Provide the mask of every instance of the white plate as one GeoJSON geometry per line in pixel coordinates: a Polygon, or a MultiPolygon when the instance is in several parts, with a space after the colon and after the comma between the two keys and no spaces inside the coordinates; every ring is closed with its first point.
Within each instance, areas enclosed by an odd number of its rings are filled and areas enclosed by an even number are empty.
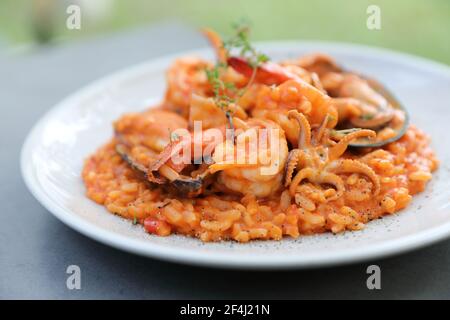
{"type": "MultiPolygon", "coordinates": [[[[80,175],[84,159],[112,136],[111,122],[125,112],[140,110],[162,99],[165,87],[165,70],[176,56],[171,56],[133,67],[96,82],[66,99],[44,116],[31,131],[23,147],[21,161],[23,176],[29,189],[38,200],[59,219],[79,232],[108,245],[141,255],[178,262],[201,265],[240,268],[289,268],[325,266],[359,261],[398,253],[427,245],[450,235],[450,140],[447,136],[450,125],[450,67],[407,55],[376,49],[353,45],[317,42],[273,42],[259,44],[262,51],[268,54],[275,60],[317,51],[329,53],[347,68],[372,76],[386,84],[410,111],[412,123],[416,124],[432,136],[441,165],[425,192],[415,197],[411,205],[401,213],[369,223],[363,231],[333,235],[329,234],[301,237],[295,240],[287,238],[280,241],[259,241],[243,244],[231,242],[213,243],[203,243],[199,240],[180,236],[158,237],[145,233],[142,228],[109,213],[103,208],[85,197],[85,191],[80,175]]],[[[202,50],[188,53],[212,58],[210,50],[202,50]]]]}

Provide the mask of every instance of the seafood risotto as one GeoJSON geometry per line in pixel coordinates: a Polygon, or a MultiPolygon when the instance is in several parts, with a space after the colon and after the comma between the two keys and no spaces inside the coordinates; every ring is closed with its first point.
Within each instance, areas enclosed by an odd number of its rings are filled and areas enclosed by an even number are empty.
{"type": "Polygon", "coordinates": [[[313,54],[275,63],[252,47],[248,40],[248,27],[238,25],[235,36],[225,42],[212,30],[204,30],[217,54],[216,64],[196,57],[177,58],[167,71],[167,89],[163,102],[142,112],[125,114],[113,124],[115,136],[86,160],[82,173],[88,197],[110,211],[143,226],[148,233],[164,236],[174,233],[197,237],[204,241],[233,240],[243,242],[254,240],[281,240],[284,236],[297,237],[308,234],[362,229],[368,221],[399,211],[409,205],[413,195],[424,190],[438,164],[427,135],[409,123],[407,113],[393,96],[376,81],[341,67],[330,57],[324,54],[313,54]]]}

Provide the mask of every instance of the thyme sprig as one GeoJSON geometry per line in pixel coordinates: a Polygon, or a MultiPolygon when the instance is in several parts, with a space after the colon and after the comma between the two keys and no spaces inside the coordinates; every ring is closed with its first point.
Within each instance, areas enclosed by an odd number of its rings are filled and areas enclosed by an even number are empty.
{"type": "Polygon", "coordinates": [[[225,114],[229,123],[230,128],[234,129],[232,114],[229,107],[230,103],[236,103],[237,98],[242,97],[254,81],[258,67],[263,63],[269,61],[268,56],[257,51],[251,44],[249,39],[250,29],[249,22],[243,21],[242,22],[233,24],[234,34],[231,38],[224,42],[223,46],[226,51],[226,55],[230,57],[232,53],[237,51],[239,56],[244,58],[253,69],[252,75],[249,81],[245,87],[240,89],[237,88],[234,83],[223,81],[220,76],[229,67],[226,62],[219,62],[211,69],[205,69],[208,81],[211,85],[213,90],[213,96],[215,103],[225,114]],[[230,93],[234,96],[232,97],[226,93],[230,93]]]}
{"type": "Polygon", "coordinates": [[[234,130],[234,124],[233,126],[232,115],[229,106],[231,103],[235,103],[235,99],[226,94],[226,90],[236,91],[236,87],[233,83],[225,82],[220,78],[221,69],[226,69],[227,65],[222,63],[218,63],[213,69],[205,69],[208,81],[211,85],[213,89],[213,98],[216,105],[224,112],[227,119],[229,123],[229,127],[234,130]]]}
{"type": "Polygon", "coordinates": [[[269,57],[266,55],[257,51],[251,44],[250,39],[250,24],[246,21],[242,21],[241,23],[237,23],[233,24],[233,28],[235,32],[234,36],[224,42],[224,46],[229,56],[232,52],[237,50],[239,52],[239,56],[244,57],[249,64],[255,69],[261,64],[265,62],[269,61],[269,57]]]}
{"type": "Polygon", "coordinates": [[[225,109],[230,103],[235,102],[235,99],[231,97],[226,94],[226,90],[235,91],[236,89],[234,83],[228,82],[223,81],[220,77],[221,70],[225,70],[227,67],[227,65],[223,63],[219,63],[212,69],[205,69],[208,81],[211,85],[213,89],[213,93],[215,102],[221,109],[225,109]]]}

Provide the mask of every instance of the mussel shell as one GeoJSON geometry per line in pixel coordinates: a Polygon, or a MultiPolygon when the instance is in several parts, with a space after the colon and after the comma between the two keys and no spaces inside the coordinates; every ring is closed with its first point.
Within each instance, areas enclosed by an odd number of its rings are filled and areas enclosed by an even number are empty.
{"type": "Polygon", "coordinates": [[[143,175],[144,178],[147,179],[147,168],[143,165],[136,161],[135,160],[134,158],[129,155],[129,149],[126,145],[119,143],[116,146],[116,151],[121,157],[124,161],[128,163],[133,170],[143,175]]]}
{"type": "Polygon", "coordinates": [[[129,155],[129,148],[123,144],[119,143],[116,146],[116,151],[122,158],[135,172],[139,174],[142,179],[148,183],[158,186],[162,187],[169,192],[174,193],[180,196],[190,198],[195,197],[201,194],[205,186],[204,180],[208,173],[206,172],[196,178],[192,178],[188,177],[180,176],[180,178],[171,182],[161,179],[161,182],[159,183],[157,178],[149,179],[148,168],[136,161],[133,157],[129,155]]]}
{"type": "Polygon", "coordinates": [[[348,146],[361,148],[362,147],[367,148],[376,147],[380,147],[398,140],[404,135],[409,125],[409,115],[407,111],[397,98],[384,86],[379,82],[373,79],[365,78],[365,79],[373,89],[383,96],[391,105],[394,109],[401,110],[404,114],[404,120],[401,128],[397,132],[395,136],[385,140],[381,141],[376,141],[372,142],[369,140],[359,140],[350,144],[348,146]]]}

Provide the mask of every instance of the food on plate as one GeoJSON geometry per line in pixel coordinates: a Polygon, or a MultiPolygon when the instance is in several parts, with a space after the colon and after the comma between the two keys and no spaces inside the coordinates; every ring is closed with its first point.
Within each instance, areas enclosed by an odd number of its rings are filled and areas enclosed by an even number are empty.
{"type": "Polygon", "coordinates": [[[82,174],[89,198],[104,206],[109,211],[143,226],[147,232],[161,236],[176,234],[197,237],[204,241],[233,240],[243,242],[254,240],[280,240],[285,236],[296,238],[301,235],[362,229],[368,221],[402,210],[411,202],[412,196],[424,190],[438,164],[427,135],[409,122],[407,111],[385,87],[375,80],[342,67],[330,56],[320,53],[306,55],[298,58],[275,62],[254,48],[248,40],[249,27],[237,25],[235,35],[225,43],[212,29],[203,31],[216,51],[216,63],[196,57],[179,58],[168,68],[166,93],[161,103],[142,112],[125,114],[113,123],[114,137],[86,160],[82,174]]]}

